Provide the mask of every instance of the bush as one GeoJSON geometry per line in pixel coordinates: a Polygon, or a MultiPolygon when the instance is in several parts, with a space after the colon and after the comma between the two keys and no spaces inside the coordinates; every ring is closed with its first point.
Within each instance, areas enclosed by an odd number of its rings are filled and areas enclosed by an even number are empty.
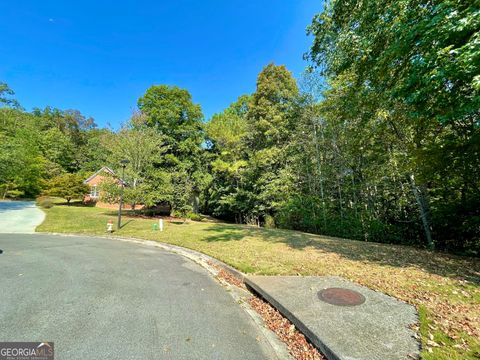
{"type": "Polygon", "coordinates": [[[48,209],[53,207],[54,205],[54,201],[51,197],[45,196],[41,196],[36,199],[36,204],[41,207],[44,208],[48,209]]]}
{"type": "Polygon", "coordinates": [[[388,224],[381,221],[377,219],[372,219],[365,222],[365,239],[369,241],[384,243],[402,244],[406,244],[413,245],[415,238],[410,239],[408,238],[403,238],[400,229],[396,226],[392,224],[388,224]]]}
{"type": "Polygon", "coordinates": [[[445,250],[449,252],[459,253],[463,255],[480,256],[480,205],[480,196],[477,196],[469,201],[466,201],[462,204],[443,204],[435,209],[432,213],[432,219],[434,231],[433,235],[437,249],[445,250]]]}
{"type": "Polygon", "coordinates": [[[267,228],[276,228],[275,220],[274,217],[270,216],[271,215],[266,215],[265,218],[264,227],[267,228]]]}
{"type": "Polygon", "coordinates": [[[361,218],[351,209],[344,209],[342,217],[336,210],[326,209],[325,219],[323,219],[323,211],[321,199],[314,197],[309,197],[305,196],[291,199],[280,208],[274,219],[277,227],[343,238],[365,241],[369,241],[386,243],[409,244],[414,244],[418,236],[414,236],[401,231],[401,226],[376,219],[366,219],[362,222],[361,218]]]}
{"type": "Polygon", "coordinates": [[[187,218],[194,221],[202,221],[203,217],[199,214],[191,212],[187,213],[187,218]]]}

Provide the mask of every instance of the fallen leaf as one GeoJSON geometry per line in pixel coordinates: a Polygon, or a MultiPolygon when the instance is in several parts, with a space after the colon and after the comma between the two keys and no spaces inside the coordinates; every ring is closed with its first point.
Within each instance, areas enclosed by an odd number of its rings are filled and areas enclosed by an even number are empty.
{"type": "Polygon", "coordinates": [[[439,347],[440,345],[434,341],[430,340],[427,340],[427,344],[430,346],[435,347],[439,347]]]}

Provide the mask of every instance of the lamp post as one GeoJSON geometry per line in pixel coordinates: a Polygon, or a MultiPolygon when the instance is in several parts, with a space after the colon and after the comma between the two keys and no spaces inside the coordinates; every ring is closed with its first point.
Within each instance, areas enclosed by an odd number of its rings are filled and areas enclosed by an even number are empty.
{"type": "Polygon", "coordinates": [[[128,159],[124,159],[120,161],[120,165],[122,166],[122,175],[121,182],[120,197],[118,215],[118,220],[117,229],[118,231],[121,227],[121,215],[123,199],[123,191],[125,182],[124,181],[124,171],[126,166],[129,162],[129,160],[128,159]]]}

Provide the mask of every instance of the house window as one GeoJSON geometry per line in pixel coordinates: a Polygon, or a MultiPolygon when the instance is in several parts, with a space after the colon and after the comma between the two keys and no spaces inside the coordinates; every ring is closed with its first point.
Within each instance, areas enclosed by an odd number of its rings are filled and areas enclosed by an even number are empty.
{"type": "Polygon", "coordinates": [[[97,185],[93,185],[90,190],[90,197],[93,198],[97,198],[99,197],[99,193],[97,187],[97,185]]]}

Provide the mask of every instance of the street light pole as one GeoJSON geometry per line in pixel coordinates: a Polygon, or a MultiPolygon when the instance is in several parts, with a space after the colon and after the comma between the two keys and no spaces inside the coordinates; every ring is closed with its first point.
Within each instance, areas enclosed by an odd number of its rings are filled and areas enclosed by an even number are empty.
{"type": "Polygon", "coordinates": [[[121,160],[120,163],[122,167],[122,178],[120,179],[121,181],[120,198],[119,202],[118,219],[117,229],[118,231],[121,227],[121,213],[122,209],[123,197],[124,183],[125,185],[124,178],[124,173],[126,165],[129,163],[129,160],[125,159],[123,160],[121,160]]]}

